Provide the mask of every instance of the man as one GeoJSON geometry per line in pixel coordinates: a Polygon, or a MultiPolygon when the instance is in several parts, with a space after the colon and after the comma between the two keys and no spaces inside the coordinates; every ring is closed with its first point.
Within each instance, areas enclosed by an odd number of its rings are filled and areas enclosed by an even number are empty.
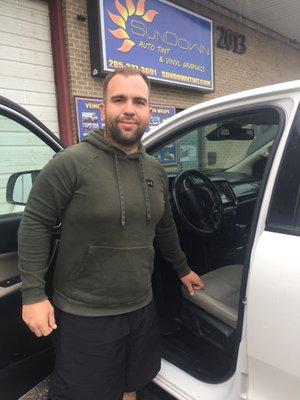
{"type": "Polygon", "coordinates": [[[105,80],[103,114],[105,121],[105,130],[92,133],[80,143],[62,152],[49,162],[39,175],[31,192],[19,230],[19,266],[22,279],[23,319],[30,329],[38,336],[46,336],[53,332],[56,362],[49,392],[50,400],[98,400],[136,399],[135,392],[153,379],[160,369],[159,335],[152,298],[151,279],[153,263],[153,243],[154,237],[164,257],[172,263],[180,278],[190,293],[203,286],[203,282],[188,266],[180,247],[168,200],[168,182],[163,167],[144,152],[140,141],[152,114],[149,103],[150,84],[146,76],[136,70],[125,69],[114,72],[105,80]],[[61,220],[61,241],[55,270],[53,300],[56,310],[46,297],[44,277],[49,253],[51,228],[61,220]]]}

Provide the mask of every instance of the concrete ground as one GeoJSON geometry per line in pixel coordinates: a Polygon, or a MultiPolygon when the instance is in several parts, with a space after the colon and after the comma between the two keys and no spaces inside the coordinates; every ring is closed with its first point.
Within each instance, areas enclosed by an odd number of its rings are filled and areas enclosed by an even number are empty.
{"type": "MultiPolygon", "coordinates": [[[[156,385],[152,383],[148,385],[144,390],[140,392],[138,396],[138,400],[175,400],[175,399],[156,385]]],[[[18,400],[47,400],[48,388],[48,379],[46,379],[20,399],[18,400]]]]}

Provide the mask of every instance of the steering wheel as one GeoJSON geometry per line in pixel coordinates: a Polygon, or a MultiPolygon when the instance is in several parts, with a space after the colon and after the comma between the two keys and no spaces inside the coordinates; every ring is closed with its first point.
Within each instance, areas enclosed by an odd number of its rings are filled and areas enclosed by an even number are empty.
{"type": "Polygon", "coordinates": [[[212,181],[204,174],[196,170],[187,170],[178,174],[174,181],[172,193],[175,209],[182,222],[191,230],[198,234],[210,234],[214,233],[220,228],[223,217],[223,206],[221,197],[212,181]]]}

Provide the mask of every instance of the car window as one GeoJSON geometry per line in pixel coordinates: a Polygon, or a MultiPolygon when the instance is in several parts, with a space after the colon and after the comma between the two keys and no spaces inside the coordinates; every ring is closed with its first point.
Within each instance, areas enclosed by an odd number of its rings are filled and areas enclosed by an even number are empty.
{"type": "Polygon", "coordinates": [[[27,171],[35,171],[25,174],[20,174],[16,182],[15,189],[15,197],[19,199],[26,199],[31,188],[33,178],[37,173],[47,162],[53,156],[55,152],[32,132],[21,124],[11,119],[6,116],[0,115],[0,215],[23,211],[24,205],[10,204],[7,200],[7,190],[9,179],[12,174],[27,171]]]}
{"type": "Polygon", "coordinates": [[[271,203],[266,225],[266,230],[294,235],[300,236],[300,156],[300,109],[299,109],[295,118],[289,138],[285,149],[272,195],[271,203]]]}
{"type": "Polygon", "coordinates": [[[189,169],[199,169],[200,171],[219,170],[225,171],[234,168],[235,172],[239,171],[239,164],[244,165],[246,159],[252,156],[253,162],[253,168],[255,162],[267,158],[274,139],[279,130],[280,116],[278,111],[274,109],[261,109],[231,115],[205,123],[191,129],[175,141],[168,144],[154,153],[159,162],[163,164],[168,172],[173,172],[177,173],[189,169]]]}

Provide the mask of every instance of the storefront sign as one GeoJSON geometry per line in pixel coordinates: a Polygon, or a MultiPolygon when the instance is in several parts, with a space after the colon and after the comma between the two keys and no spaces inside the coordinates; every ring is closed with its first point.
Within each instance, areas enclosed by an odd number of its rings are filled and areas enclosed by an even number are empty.
{"type": "Polygon", "coordinates": [[[150,79],[164,83],[209,91],[213,91],[213,54],[212,21],[165,0],[89,0],[88,4],[90,25],[90,37],[92,72],[94,76],[98,76],[102,71],[106,72],[125,67],[137,68],[147,74],[150,79]],[[95,16],[95,11],[101,21],[101,43],[100,40],[100,31],[95,16]]]}
{"type": "MultiPolygon", "coordinates": [[[[88,134],[97,129],[102,129],[104,126],[104,121],[102,115],[101,109],[102,99],[88,98],[76,97],[75,100],[77,121],[77,125],[79,140],[80,141],[88,134]]],[[[166,119],[172,117],[176,112],[175,107],[163,105],[154,104],[150,106],[153,110],[149,125],[149,129],[153,128],[160,124],[166,119]]]]}
{"type": "Polygon", "coordinates": [[[76,107],[77,125],[79,140],[80,141],[88,134],[96,129],[102,128],[104,126],[104,122],[102,116],[101,109],[101,103],[104,102],[100,99],[88,98],[84,98],[76,97],[75,100],[76,107]]]}
{"type": "Polygon", "coordinates": [[[152,115],[150,120],[149,127],[150,131],[152,129],[167,119],[176,114],[176,110],[175,107],[163,105],[155,104],[151,104],[152,111],[152,115]]]}

